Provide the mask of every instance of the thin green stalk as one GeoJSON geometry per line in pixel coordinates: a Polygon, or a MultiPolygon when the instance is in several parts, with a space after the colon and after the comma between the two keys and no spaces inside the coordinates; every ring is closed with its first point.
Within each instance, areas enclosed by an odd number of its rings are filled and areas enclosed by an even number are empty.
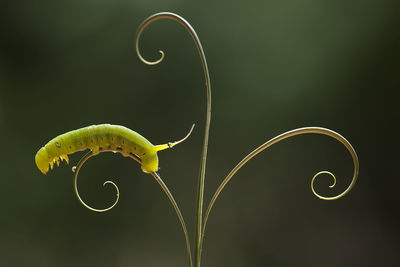
{"type": "Polygon", "coordinates": [[[161,178],[157,173],[151,173],[151,174],[155,179],[161,187],[169,199],[180,221],[182,228],[184,232],[188,257],[190,267],[192,267],[193,266],[192,255],[190,247],[191,247],[189,237],[185,223],[183,217],[179,208],[173,196],[161,178]]]}
{"type": "Polygon", "coordinates": [[[160,50],[161,57],[155,61],[148,61],[142,57],[139,47],[139,41],[142,31],[151,23],[160,19],[170,19],[176,21],[185,27],[185,28],[189,33],[194,41],[200,57],[204,73],[207,96],[206,116],[204,138],[203,142],[198,181],[197,192],[196,219],[195,244],[195,251],[194,260],[195,267],[200,267],[201,260],[202,234],[203,213],[204,193],[205,174],[206,166],[207,153],[209,133],[211,117],[211,89],[209,73],[205,55],[200,41],[193,27],[182,17],[173,13],[167,12],[161,12],[148,17],[138,28],[135,41],[137,54],[140,60],[146,64],[153,65],[160,63],[164,58],[164,52],[160,50]]]}

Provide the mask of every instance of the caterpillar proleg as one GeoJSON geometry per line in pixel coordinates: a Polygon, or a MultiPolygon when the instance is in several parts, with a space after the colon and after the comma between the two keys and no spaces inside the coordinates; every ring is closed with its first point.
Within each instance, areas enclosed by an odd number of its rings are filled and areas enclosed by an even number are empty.
{"type": "Polygon", "coordinates": [[[145,138],[136,132],[124,126],[107,124],[102,124],[98,125],[94,125],[82,128],[65,133],[56,137],[47,143],[44,147],[40,148],[35,157],[35,161],[38,168],[45,175],[51,167],[52,170],[55,162],[59,166],[60,161],[65,160],[68,164],[69,160],[68,155],[83,150],[90,149],[94,154],[98,154],[104,149],[110,150],[120,153],[125,156],[133,154],[139,157],[141,161],[141,167],[144,173],[149,173],[156,172],[159,167],[157,152],[166,149],[171,148],[187,139],[195,126],[193,125],[188,134],[181,140],[161,145],[154,145],[145,138]]]}

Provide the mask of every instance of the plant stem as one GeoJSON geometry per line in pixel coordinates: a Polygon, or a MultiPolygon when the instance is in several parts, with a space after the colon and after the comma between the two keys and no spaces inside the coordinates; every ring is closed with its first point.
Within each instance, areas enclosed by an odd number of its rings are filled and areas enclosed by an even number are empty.
{"type": "Polygon", "coordinates": [[[140,52],[139,45],[139,41],[142,31],[151,23],[160,19],[168,19],[173,20],[181,24],[188,32],[191,36],[197,48],[202,64],[204,74],[207,97],[207,99],[205,129],[202,150],[198,180],[197,195],[196,216],[195,247],[194,263],[195,267],[200,267],[201,259],[202,238],[203,234],[202,232],[203,214],[204,190],[206,163],[211,114],[211,89],[209,73],[205,55],[200,40],[192,26],[183,18],[176,14],[168,12],[160,12],[148,17],[138,28],[135,42],[136,46],[136,51],[141,61],[149,65],[154,65],[160,63],[164,58],[164,52],[160,50],[161,57],[155,61],[148,61],[143,58],[140,52]]]}
{"type": "Polygon", "coordinates": [[[185,236],[186,246],[188,255],[189,265],[191,267],[193,267],[192,259],[192,255],[190,247],[190,242],[189,237],[185,223],[183,217],[179,208],[173,196],[161,178],[157,173],[151,173],[151,174],[155,179],[161,187],[169,199],[180,221],[185,236]]]}
{"type": "Polygon", "coordinates": [[[193,32],[191,34],[196,44],[200,57],[202,64],[205,79],[205,83],[207,95],[207,100],[205,128],[200,167],[198,181],[197,199],[196,218],[196,225],[195,248],[195,267],[200,267],[201,261],[202,244],[203,236],[202,230],[203,216],[204,190],[205,179],[206,163],[208,147],[209,132],[210,128],[211,116],[211,86],[208,68],[205,55],[199,39],[196,33],[192,27],[190,27],[193,32]]]}

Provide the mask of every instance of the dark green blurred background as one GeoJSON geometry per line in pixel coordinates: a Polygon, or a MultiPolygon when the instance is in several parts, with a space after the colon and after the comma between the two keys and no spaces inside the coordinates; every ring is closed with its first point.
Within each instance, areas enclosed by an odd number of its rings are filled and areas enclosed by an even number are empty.
{"type": "Polygon", "coordinates": [[[400,10],[398,1],[297,1],[166,1],[104,0],[42,1],[2,1],[0,15],[0,136],[3,143],[0,158],[1,189],[0,266],[187,266],[183,234],[177,219],[167,199],[151,176],[144,174],[136,163],[119,155],[104,153],[90,161],[81,172],[80,193],[90,205],[101,208],[111,203],[115,195],[111,188],[101,186],[105,179],[113,179],[120,185],[121,197],[118,206],[108,213],[96,214],[82,207],[73,194],[71,168],[83,154],[70,156],[71,165],[58,168],[44,177],[34,165],[34,154],[50,139],[64,132],[93,124],[106,123],[121,124],[139,132],[156,145],[183,137],[193,122],[197,125],[190,139],[173,149],[160,153],[161,174],[180,205],[191,233],[194,229],[196,186],[205,112],[205,93],[202,69],[194,44],[182,26],[172,21],[157,21],[144,32],[141,45],[145,57],[156,60],[158,48],[166,51],[166,60],[161,64],[150,68],[139,61],[134,50],[134,38],[137,27],[147,16],[160,11],[173,11],[185,17],[198,32],[207,56],[213,89],[213,110],[206,182],[206,204],[222,179],[241,158],[257,146],[278,134],[297,127],[310,126],[328,127],[343,134],[357,150],[360,161],[360,179],[350,194],[340,200],[329,202],[316,199],[309,188],[310,179],[318,170],[330,170],[338,176],[338,186],[328,192],[329,179],[322,179],[318,184],[319,192],[328,195],[340,193],[349,184],[353,169],[351,159],[344,147],[327,137],[313,135],[296,137],[274,146],[251,162],[237,174],[216,203],[208,224],[203,254],[203,266],[399,266],[399,195],[398,153],[400,45],[400,10]]]}

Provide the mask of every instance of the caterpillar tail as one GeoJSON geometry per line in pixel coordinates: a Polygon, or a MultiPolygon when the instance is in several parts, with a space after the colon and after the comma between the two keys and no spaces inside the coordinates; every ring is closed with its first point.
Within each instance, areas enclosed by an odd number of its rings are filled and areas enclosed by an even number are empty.
{"type": "Polygon", "coordinates": [[[166,144],[158,145],[157,144],[154,148],[156,152],[163,150],[171,148],[180,143],[181,143],[187,139],[191,134],[194,128],[195,124],[193,124],[190,130],[187,135],[183,138],[179,140],[174,142],[170,142],[166,144]]]}

